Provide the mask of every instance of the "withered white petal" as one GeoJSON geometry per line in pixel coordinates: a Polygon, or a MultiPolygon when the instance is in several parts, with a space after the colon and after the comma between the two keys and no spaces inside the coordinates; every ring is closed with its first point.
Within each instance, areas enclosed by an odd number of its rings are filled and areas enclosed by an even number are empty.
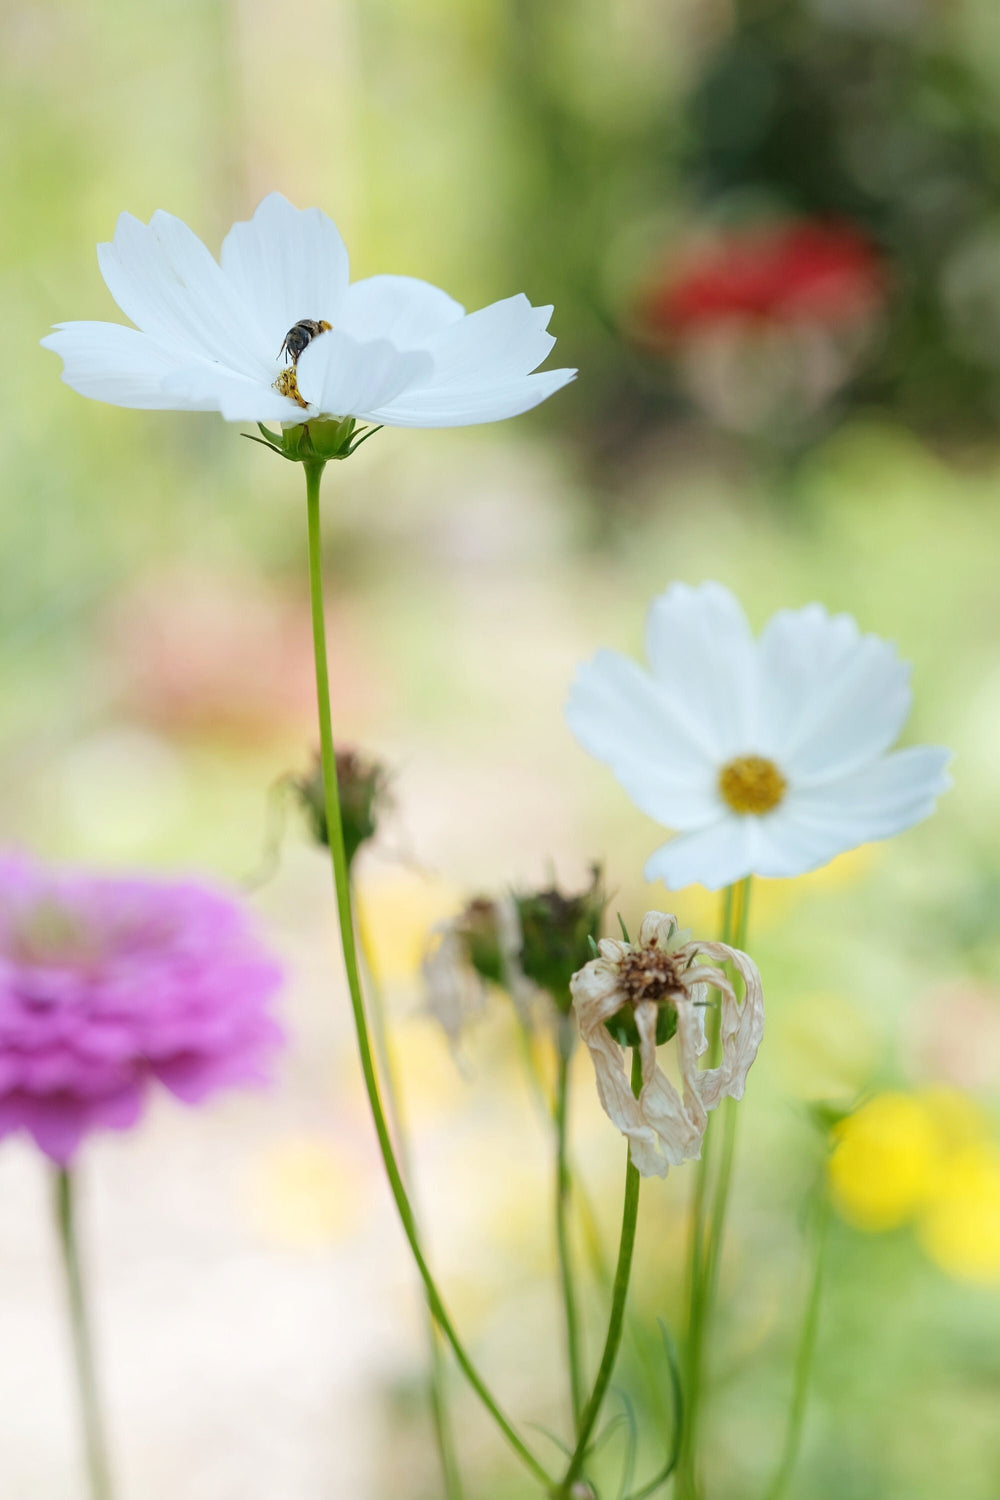
{"type": "Polygon", "coordinates": [[[693,941],[670,914],[652,912],[643,917],[637,945],[613,939],[601,941],[598,956],[572,977],[571,988],[579,1029],[594,1064],[599,1097],[607,1115],[629,1141],[633,1163],[641,1174],[665,1176],[669,1166],[699,1157],[708,1117],[724,1097],[742,1098],[749,1069],[756,1056],[763,1033],[763,993],[758,969],[748,955],[720,943],[693,941]],[[638,1039],[643,1081],[638,1096],[633,1096],[625,1054],[604,1023],[630,1009],[638,1039]],[[658,1065],[656,1039],[659,1005],[673,1006],[677,1022],[674,1040],[681,1091],[658,1065]],[[707,1045],[703,1011],[712,991],[719,996],[721,1057],[718,1066],[704,1069],[699,1065],[707,1045]],[[745,990],[741,1001],[720,965],[732,962],[745,990]]]}

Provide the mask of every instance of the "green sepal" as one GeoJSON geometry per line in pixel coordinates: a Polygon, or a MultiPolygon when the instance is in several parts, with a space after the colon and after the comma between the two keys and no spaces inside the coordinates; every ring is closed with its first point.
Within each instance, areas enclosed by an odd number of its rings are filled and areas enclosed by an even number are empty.
{"type": "Polygon", "coordinates": [[[381,430],[380,426],[359,429],[356,418],[350,416],[341,418],[322,418],[283,428],[279,435],[261,423],[257,424],[261,436],[243,435],[270,448],[288,461],[317,465],[348,457],[369,437],[381,430]]]}
{"type": "MultiPolygon", "coordinates": [[[[604,1023],[611,1035],[623,1049],[640,1047],[640,1039],[631,1006],[626,1006],[604,1023]]],[[[676,1033],[678,1018],[676,1008],[670,1004],[663,1004],[658,1010],[655,1041],[657,1046],[661,1045],[670,1040],[676,1033]]]]}

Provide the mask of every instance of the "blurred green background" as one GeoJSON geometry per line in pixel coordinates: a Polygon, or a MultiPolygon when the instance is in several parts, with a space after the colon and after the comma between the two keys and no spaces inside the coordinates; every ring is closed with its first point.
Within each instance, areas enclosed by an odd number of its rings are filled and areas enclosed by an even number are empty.
{"type": "MultiPolygon", "coordinates": [[[[435,1260],[475,1351],[518,1417],[564,1424],[549,1204],[550,1140],[522,1080],[511,1014],[500,1002],[468,1041],[462,1071],[421,1009],[418,963],[427,928],[476,891],[544,879],[551,859],[569,886],[600,856],[623,913],[674,907],[710,932],[715,900],[643,885],[641,863],[662,836],[571,740],[560,713],[574,665],[602,644],[638,653],[646,603],[674,579],[722,578],[760,626],[773,610],[818,599],[895,641],[914,666],[915,707],[906,737],[955,747],[955,785],[930,823],[796,883],[763,883],[751,923],[770,1019],[746,1103],[714,1373],[709,1463],[712,1500],[761,1495],[779,1448],[805,1273],[802,1207],[825,1155],[807,1105],[899,1092],[926,1113],[946,1143],[934,1164],[901,1120],[879,1137],[835,1223],[815,1387],[794,1494],[824,1500],[995,1498],[1000,1467],[1000,1066],[998,538],[1000,519],[1000,11],[989,0],[303,0],[290,12],[252,0],[39,1],[0,13],[2,401],[0,543],[0,821],[4,839],[51,858],[199,870],[239,883],[261,866],[274,780],[308,766],[315,734],[300,479],[216,417],[116,411],[70,393],[38,339],[59,319],[118,318],[93,255],[120,213],[176,212],[216,251],[226,230],[273,187],[337,219],[358,277],[386,270],[426,277],[473,307],[520,290],[555,307],[556,363],[580,366],[577,383],[520,421],[456,432],[385,432],[325,481],[326,558],[335,708],[341,734],[392,765],[395,811],[358,877],[390,1008],[435,1260]],[[940,1179],[941,1161],[965,1150],[979,1169],[940,1179]]],[[[289,1051],[274,1095],[222,1103],[200,1118],[155,1109],[142,1138],[94,1143],[86,1154],[89,1248],[123,1500],[440,1495],[423,1399],[420,1306],[378,1169],[354,1071],[324,862],[291,816],[279,870],[252,898],[289,967],[289,1051]]],[[[0,1151],[1,1493],[26,1500],[76,1495],[76,1437],[41,1168],[21,1143],[0,1151]]],[[[644,1189],[635,1308],[643,1336],[627,1345],[619,1380],[633,1391],[650,1469],[661,1451],[662,1410],[643,1373],[658,1316],[676,1325],[689,1170],[644,1189]]],[[[597,1109],[587,1058],[576,1058],[576,1153],[610,1253],[619,1209],[620,1142],[597,1109]]],[[[469,1494],[506,1500],[526,1487],[466,1393],[455,1390],[469,1494]]],[[[598,1285],[586,1303],[591,1360],[605,1315],[598,1285]]]]}

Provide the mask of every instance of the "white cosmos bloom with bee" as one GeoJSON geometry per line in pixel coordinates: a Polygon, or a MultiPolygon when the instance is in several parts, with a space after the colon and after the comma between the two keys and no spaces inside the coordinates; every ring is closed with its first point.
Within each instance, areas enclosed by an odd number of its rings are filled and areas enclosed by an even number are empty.
{"type": "Polygon", "coordinates": [[[900,661],[892,644],[862,631],[849,615],[832,616],[819,604],[777,612],[755,640],[736,597],[717,582],[695,587],[675,583],[652,603],[647,622],[646,645],[650,671],[615,651],[603,650],[577,672],[567,709],[569,726],[584,748],[608,765],[638,808],[676,833],[647,860],[645,875],[675,889],[695,882],[714,890],[750,875],[793,877],[821,866],[843,851],[897,834],[928,816],[949,784],[947,749],[922,746],[890,751],[911,709],[908,663],[900,661]]]}
{"type": "Polygon", "coordinates": [[[399,427],[458,426],[510,418],[537,405],[574,378],[575,370],[536,371],[556,342],[545,330],[553,308],[532,306],[524,295],[513,296],[470,314],[442,289],[408,276],[378,275],[350,284],[347,250],[334,223],[317,208],[298,210],[277,192],[263,199],[250,221],[236,223],[225,238],[218,263],[182,220],[158,210],[147,225],[127,213],[120,216],[112,242],[98,246],[99,266],[111,295],[135,327],[103,322],[65,322],[41,342],[64,360],[63,380],[84,396],[129,408],[218,411],[228,420],[298,424],[323,416],[348,417],[399,427]]]}

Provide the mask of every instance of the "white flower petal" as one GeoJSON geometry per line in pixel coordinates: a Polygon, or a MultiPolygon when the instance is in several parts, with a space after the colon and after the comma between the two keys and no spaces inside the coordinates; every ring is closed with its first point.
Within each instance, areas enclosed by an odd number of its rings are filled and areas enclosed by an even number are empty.
{"type": "Polygon", "coordinates": [[[647,620],[646,648],[652,671],[664,694],[678,713],[683,712],[698,724],[718,763],[755,749],[752,703],[756,686],[756,649],[743,611],[732,593],[720,584],[709,582],[695,588],[678,582],[653,601],[647,620]]]}
{"type": "Polygon", "coordinates": [[[310,414],[289,398],[281,395],[266,381],[250,379],[218,365],[201,363],[178,368],[164,380],[164,390],[169,396],[169,405],[175,409],[191,409],[220,412],[226,420],[236,422],[280,422],[294,426],[308,419],[310,414]]]}
{"type": "Polygon", "coordinates": [[[678,781],[670,766],[657,766],[646,758],[628,758],[623,754],[613,767],[615,777],[638,809],[666,827],[680,831],[687,832],[713,824],[726,814],[727,809],[717,792],[714,775],[707,774],[700,783],[678,781]]]}
{"type": "Polygon", "coordinates": [[[787,800],[787,817],[797,819],[808,827],[850,830],[855,837],[842,845],[846,848],[858,842],[889,837],[927,816],[938,798],[951,784],[946,768],[951,758],[948,750],[938,747],[912,747],[884,756],[839,779],[813,787],[793,789],[787,800]]]}
{"type": "MultiPolygon", "coordinates": [[[[179,368],[177,358],[166,353],[146,335],[129,327],[101,322],[73,322],[58,325],[54,332],[41,341],[42,346],[56,352],[64,362],[62,380],[82,395],[122,407],[157,410],[178,409],[178,398],[165,389],[164,381],[179,368]]],[[[198,409],[198,403],[192,403],[192,409],[198,409]]]]}
{"type": "Polygon", "coordinates": [[[335,224],[318,207],[299,211],[279,193],[273,192],[262,200],[250,221],[236,223],[225,238],[220,256],[223,272],[245,303],[254,309],[272,359],[277,360],[285,334],[301,319],[325,320],[335,325],[347,290],[349,275],[348,254],[335,224]]]}
{"type": "Polygon", "coordinates": [[[660,880],[671,889],[678,889],[694,883],[703,884],[708,890],[715,890],[755,872],[753,824],[758,820],[731,815],[708,827],[679,834],[655,851],[646,862],[644,873],[647,881],[660,880]]]}
{"type": "Polygon", "coordinates": [[[251,306],[239,296],[204,245],[180,219],[162,211],[155,212],[148,226],[125,212],[119,217],[113,242],[98,245],[99,264],[110,293],[129,318],[167,351],[190,361],[202,358],[217,361],[235,372],[254,377],[266,376],[273,363],[251,306]]]}
{"type": "MultiPolygon", "coordinates": [[[[583,747],[618,773],[620,765],[635,769],[640,762],[654,768],[665,784],[700,798],[713,783],[718,773],[710,742],[698,720],[692,719],[685,704],[663,692],[659,683],[629,658],[605,648],[577,670],[565,712],[568,725],[583,747]]],[[[672,813],[669,826],[681,826],[674,822],[672,813]]]]}
{"type": "Polygon", "coordinates": [[[498,421],[522,414],[538,405],[575,378],[576,370],[561,369],[531,374],[499,385],[475,389],[456,386],[411,390],[399,399],[369,414],[372,419],[389,426],[424,428],[461,426],[498,421]]]}
{"type": "Polygon", "coordinates": [[[773,756],[796,783],[824,780],[850,770],[886,750],[898,736],[910,708],[909,665],[899,660],[893,645],[872,635],[862,636],[855,621],[846,615],[831,617],[815,603],[799,611],[779,611],[767,624],[760,640],[760,751],[773,756]]]}
{"type": "Polygon", "coordinates": [[[865,837],[855,825],[841,822],[833,827],[813,827],[797,813],[790,801],[764,817],[748,816],[741,820],[747,825],[747,836],[750,852],[746,873],[772,878],[792,878],[809,872],[825,864],[845,850],[865,841],[865,837]]]}
{"type": "Polygon", "coordinates": [[[417,351],[402,351],[384,338],[362,343],[336,328],[316,337],[303,352],[297,364],[298,388],[303,398],[324,413],[341,416],[353,415],[379,421],[384,419],[373,413],[427,375],[431,364],[430,355],[417,351]]]}
{"type": "Polygon", "coordinates": [[[555,339],[545,331],[553,310],[551,306],[533,307],[526,296],[519,294],[494,303],[467,316],[441,332],[427,345],[434,358],[433,388],[458,387],[477,390],[505,384],[536,369],[554,347],[555,339]]]}
{"type": "Polygon", "coordinates": [[[464,317],[465,309],[445,292],[425,281],[405,276],[378,275],[354,283],[350,286],[338,310],[336,327],[361,341],[382,338],[388,339],[401,349],[423,348],[438,334],[464,317]]]}

